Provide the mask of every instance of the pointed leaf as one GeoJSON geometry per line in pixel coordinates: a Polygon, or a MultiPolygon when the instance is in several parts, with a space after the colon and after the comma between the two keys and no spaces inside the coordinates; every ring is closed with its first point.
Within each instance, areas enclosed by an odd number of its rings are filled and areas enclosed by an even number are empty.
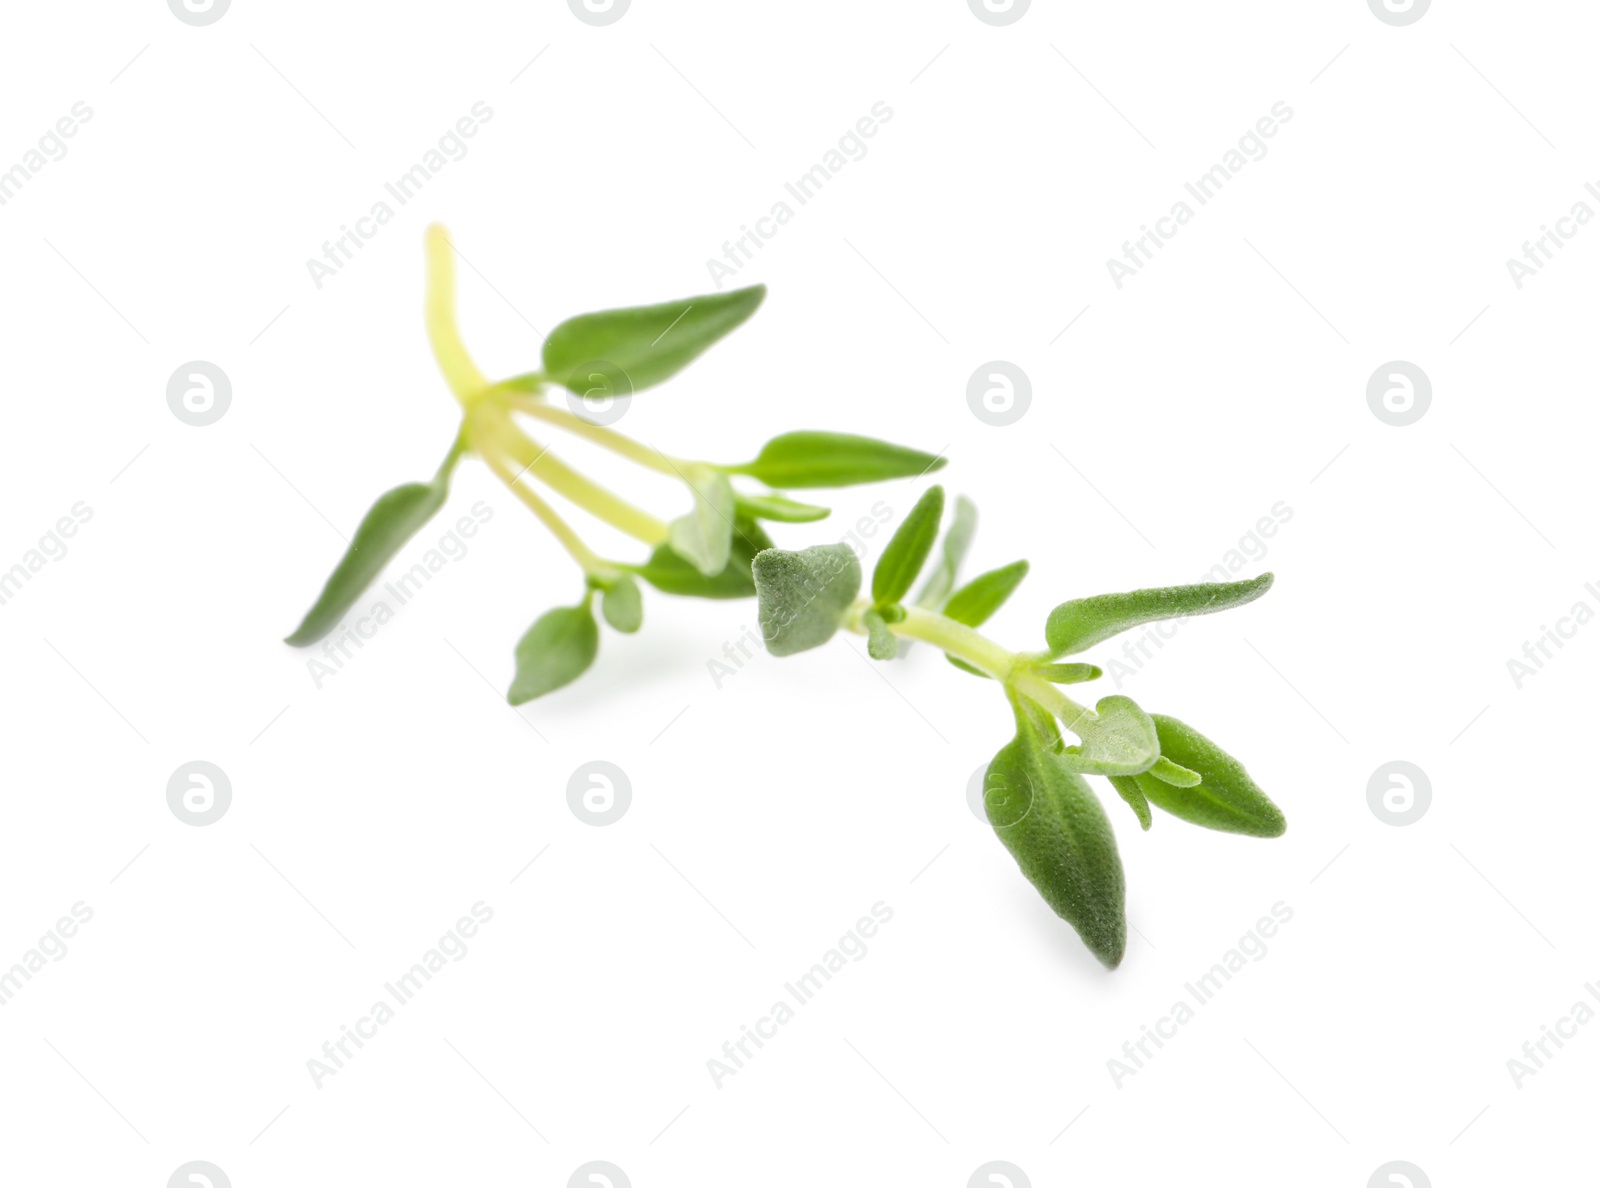
{"type": "Polygon", "coordinates": [[[1206,828],[1268,838],[1280,836],[1286,831],[1286,821],[1282,812],[1257,786],[1240,763],[1194,729],[1172,717],[1153,715],[1160,739],[1163,756],[1201,775],[1202,783],[1183,789],[1146,773],[1137,777],[1140,788],[1153,805],[1175,816],[1206,828]]]}
{"type": "Polygon", "coordinates": [[[928,609],[940,609],[954,588],[977,527],[977,511],[974,503],[964,495],[958,495],[955,501],[951,524],[946,530],[937,559],[916,599],[916,605],[928,609]]]}
{"type": "Polygon", "coordinates": [[[943,608],[943,614],[953,620],[971,627],[981,626],[1003,605],[1028,573],[1030,564],[1024,559],[980,575],[950,595],[943,608]]]}
{"type": "Polygon", "coordinates": [[[1273,583],[1273,574],[1267,573],[1246,581],[1146,589],[1120,594],[1101,595],[1065,602],[1052,609],[1046,624],[1046,638],[1053,657],[1080,652],[1133,627],[1155,621],[1213,613],[1249,603],[1264,594],[1273,583]]]}
{"type": "Polygon", "coordinates": [[[775,656],[786,656],[822,645],[838,630],[860,587],[862,575],[859,559],[848,544],[816,546],[797,552],[769,549],[756,555],[752,567],[758,600],[758,618],[768,652],[775,656]]]}
{"type": "Polygon", "coordinates": [[[1148,831],[1152,823],[1152,816],[1148,800],[1141,789],[1136,776],[1109,776],[1109,781],[1119,795],[1133,810],[1139,820],[1143,830],[1148,831]]]}
{"type": "Polygon", "coordinates": [[[1099,801],[1082,778],[1068,769],[1035,724],[1019,708],[1017,736],[997,753],[985,776],[985,812],[1000,839],[1053,910],[1073,926],[1096,957],[1109,968],[1115,968],[1123,957],[1126,941],[1124,876],[1112,829],[1099,801]]]}
{"type": "Polygon", "coordinates": [[[631,576],[623,575],[603,590],[601,603],[603,616],[609,625],[620,632],[631,633],[637,632],[642,624],[642,598],[638,584],[631,576]]]}
{"type": "Polygon", "coordinates": [[[669,542],[674,551],[694,566],[704,576],[715,576],[727,567],[731,554],[735,512],[733,491],[727,475],[710,467],[691,467],[685,476],[694,495],[694,507],[691,512],[673,521],[669,527],[669,542]]]}
{"type": "Polygon", "coordinates": [[[813,522],[826,518],[830,513],[830,509],[789,499],[777,494],[746,495],[735,492],[735,506],[738,513],[746,518],[791,523],[813,522]]]}
{"type": "Polygon", "coordinates": [[[967,673],[987,679],[993,679],[989,674],[962,660],[946,653],[945,657],[950,664],[967,673]]]}
{"type": "Polygon", "coordinates": [[[345,553],[333,571],[312,607],[285,642],[295,646],[305,646],[327,635],[405,543],[439,510],[448,496],[450,475],[465,447],[459,438],[431,482],[415,482],[396,487],[380,496],[360,523],[345,553]]]}
{"type": "Polygon", "coordinates": [[[841,487],[896,478],[919,476],[943,467],[945,458],[866,437],[815,431],[800,431],[784,434],[767,442],[753,462],[723,468],[729,472],[747,475],[775,488],[790,489],[841,487]]]}
{"type": "Polygon", "coordinates": [[[525,633],[515,648],[516,672],[507,695],[510,704],[519,705],[566,685],[582,674],[594,662],[599,646],[599,632],[587,596],[579,605],[545,612],[525,633]]]}
{"type": "Polygon", "coordinates": [[[581,395],[595,386],[590,374],[597,370],[608,377],[610,395],[623,396],[665,381],[750,317],[765,297],[765,285],[696,297],[655,305],[611,310],[580,315],[563,322],[551,332],[543,347],[543,371],[550,379],[581,395]]]}
{"type": "Polygon", "coordinates": [[[942,487],[935,485],[927,490],[896,530],[875,567],[872,582],[872,595],[874,603],[881,606],[899,602],[906,594],[920,572],[936,540],[943,511],[944,493],[942,487]]]}

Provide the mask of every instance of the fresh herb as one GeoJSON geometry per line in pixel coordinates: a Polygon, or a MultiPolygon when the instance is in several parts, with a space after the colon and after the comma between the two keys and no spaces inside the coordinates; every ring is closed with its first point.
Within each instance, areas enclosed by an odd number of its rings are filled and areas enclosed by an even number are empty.
{"type": "Polygon", "coordinates": [[[972,502],[959,497],[941,545],[943,488],[930,487],[895,531],[870,577],[870,597],[862,597],[863,565],[849,544],[830,544],[789,551],[776,548],[761,523],[799,524],[825,518],[830,510],[784,494],[924,475],[944,465],[940,456],[856,435],[801,430],[772,438],[747,463],[725,464],[669,456],[548,398],[557,387],[579,397],[625,398],[670,379],[753,314],[766,294],[762,286],[657,305],[580,315],[558,325],[545,342],[541,369],[498,382],[487,380],[465,349],[455,322],[453,249],[443,227],[427,231],[426,324],[435,358],[461,410],[460,428],[432,480],[399,486],[378,498],[289,643],[307,646],[331,632],[400,549],[446,503],[453,469],[468,454],[482,460],[553,535],[582,571],[580,600],[540,614],[518,642],[508,700],[517,705],[568,685],[592,666],[600,646],[599,618],[618,633],[632,634],[644,623],[640,580],[667,594],[717,600],[755,596],[767,650],[781,657],[821,646],[842,629],[865,635],[873,660],[902,658],[914,640],[936,647],[960,670],[994,681],[1011,706],[1017,731],[987,768],[984,796],[987,818],[1026,876],[1108,968],[1121,962],[1126,940],[1123,872],[1110,823],[1084,776],[1104,776],[1148,830],[1154,808],[1207,828],[1261,837],[1282,835],[1285,818],[1233,757],[1183,721],[1146,712],[1126,695],[1103,696],[1091,709],[1067,697],[1060,687],[1099,679],[1102,670],[1089,662],[1061,662],[1145,622],[1211,613],[1254,601],[1272,585],[1270,573],[1248,581],[1146,590],[1065,601],[1047,617],[1043,652],[1010,652],[978,631],[1027,577],[1029,563],[1019,560],[957,585],[978,519],[972,502]],[[661,476],[679,489],[668,519],[633,504],[566,464],[523,428],[522,418],[564,430],[661,476]],[[535,483],[648,548],[641,561],[608,560],[589,548],[535,483]],[[910,590],[924,570],[930,570],[914,600],[910,590]],[[763,490],[735,486],[753,478],[763,490]]]}
{"type": "Polygon", "coordinates": [[[1148,714],[1126,695],[1105,696],[1090,709],[1067,696],[1059,686],[1099,679],[1102,670],[1087,662],[1058,662],[1132,628],[1157,620],[1189,617],[1243,605],[1263,595],[1273,582],[1270,573],[1247,581],[1164,588],[1074,600],[1057,605],[1045,623],[1046,650],[1030,654],[1009,651],[976,630],[1003,605],[1028,573],[1027,561],[1017,561],[955,586],[960,563],[971,543],[975,519],[971,504],[961,499],[933,573],[914,604],[903,601],[934,548],[944,495],[937,485],[926,492],[890,539],[872,577],[870,597],[859,597],[863,577],[853,552],[841,545],[793,553],[771,548],[753,559],[760,618],[772,654],[787,655],[826,643],[840,628],[867,635],[870,657],[884,661],[902,654],[901,641],[920,641],[941,649],[957,668],[996,681],[1012,708],[1017,732],[988,765],[984,793],[986,814],[1000,839],[1052,909],[1069,922],[1098,959],[1112,969],[1122,961],[1126,940],[1123,872],[1110,823],[1084,776],[1103,775],[1148,830],[1153,807],[1206,828],[1263,837],[1279,837],[1286,828],[1284,816],[1232,757],[1199,732],[1174,718],[1148,714]]]}
{"type": "MultiPolygon", "coordinates": [[[[518,642],[508,700],[517,705],[567,685],[593,665],[601,639],[593,605],[598,595],[601,618],[618,633],[637,633],[643,622],[643,602],[637,578],[670,595],[722,599],[755,596],[759,584],[751,562],[774,543],[758,522],[801,523],[823,519],[830,509],[786,497],[786,490],[838,487],[925,474],[943,466],[942,457],[862,436],[792,431],[768,441],[751,463],[727,464],[673,457],[548,398],[558,388],[582,397],[624,398],[670,379],[751,316],[766,296],[761,286],[656,305],[577,315],[555,327],[544,344],[540,369],[495,383],[486,378],[466,351],[455,322],[454,251],[442,226],[427,231],[426,327],[438,365],[461,410],[461,426],[433,480],[399,486],[380,497],[362,520],[348,550],[288,643],[306,647],[331,632],[402,547],[447,501],[451,474],[462,457],[477,456],[527,506],[577,563],[583,578],[581,601],[541,614],[518,642]],[[518,418],[550,424],[656,473],[676,487],[678,513],[667,519],[636,506],[569,466],[525,430],[518,418]],[[594,552],[536,488],[537,483],[651,550],[639,563],[607,559],[594,552]],[[757,480],[764,488],[737,490],[733,478],[757,480]]],[[[805,621],[777,626],[775,638],[813,647],[825,616],[836,622],[839,609],[823,600],[805,621]]],[[[790,573],[771,569],[770,582],[806,580],[808,567],[860,566],[847,547],[848,561],[827,550],[790,573]]]]}

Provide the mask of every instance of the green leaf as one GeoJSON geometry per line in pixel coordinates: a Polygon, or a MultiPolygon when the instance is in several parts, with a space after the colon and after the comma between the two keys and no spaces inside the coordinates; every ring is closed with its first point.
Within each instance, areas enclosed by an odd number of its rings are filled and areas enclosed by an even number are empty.
{"type": "Polygon", "coordinates": [[[872,659],[879,660],[890,660],[896,658],[898,651],[898,639],[889,629],[883,614],[876,610],[869,610],[863,615],[862,622],[868,633],[868,652],[872,659]]]}
{"type": "Polygon", "coordinates": [[[1064,663],[1062,664],[1041,664],[1034,666],[1033,671],[1045,680],[1055,684],[1072,684],[1098,680],[1103,674],[1102,670],[1095,665],[1083,663],[1064,663]]]}
{"type": "Polygon", "coordinates": [[[1199,773],[1174,763],[1169,757],[1162,755],[1146,774],[1162,781],[1180,788],[1189,788],[1203,783],[1203,778],[1199,773]]]}
{"type": "Polygon", "coordinates": [[[1137,777],[1140,789],[1153,805],[1175,816],[1206,828],[1267,838],[1281,836],[1287,828],[1284,814],[1257,786],[1240,763],[1194,729],[1173,718],[1153,714],[1164,758],[1200,774],[1201,783],[1183,789],[1147,773],[1137,777]]]}
{"type": "Polygon", "coordinates": [[[768,652],[775,656],[786,656],[825,644],[838,630],[860,587],[862,575],[859,559],[848,544],[816,546],[797,552],[769,549],[756,555],[752,567],[758,600],[758,618],[768,652]]]}
{"type": "Polygon", "coordinates": [[[592,389],[591,365],[601,364],[613,396],[624,396],[665,381],[750,317],[765,298],[765,285],[735,291],[689,298],[657,305],[610,310],[579,315],[561,323],[550,334],[543,347],[543,371],[552,380],[581,395],[592,389]],[[611,375],[612,368],[621,372],[621,377],[611,375]]]}
{"type": "Polygon", "coordinates": [[[898,527],[886,547],[875,568],[872,581],[872,595],[874,603],[881,606],[899,602],[910,589],[935,544],[943,511],[944,493],[941,486],[935,485],[928,489],[898,527]]]}
{"type": "Polygon", "coordinates": [[[623,633],[634,633],[641,627],[643,610],[641,593],[638,584],[631,576],[624,575],[604,587],[601,603],[603,617],[610,626],[623,633]]]}
{"type": "Polygon", "coordinates": [[[746,518],[779,522],[796,523],[814,522],[826,518],[830,513],[830,509],[788,499],[778,494],[745,495],[735,492],[735,506],[738,513],[746,518]]]}
{"type": "Polygon", "coordinates": [[[405,543],[438,511],[448,497],[450,474],[466,447],[460,436],[430,482],[407,483],[381,495],[363,518],[346,552],[333,571],[312,607],[285,642],[294,646],[306,646],[327,635],[405,543]]]}
{"type": "Polygon", "coordinates": [[[576,607],[558,608],[547,612],[534,622],[515,647],[516,671],[507,696],[511,705],[519,705],[566,685],[582,674],[594,662],[599,646],[599,632],[587,596],[576,607]]]}
{"type": "Polygon", "coordinates": [[[686,480],[694,495],[694,509],[669,525],[669,543],[675,552],[688,561],[704,576],[716,576],[727,567],[731,555],[735,511],[733,490],[726,474],[707,466],[694,466],[686,472],[686,480]]]}
{"type": "Polygon", "coordinates": [[[950,655],[946,652],[945,657],[952,665],[965,672],[987,679],[993,679],[989,674],[956,657],[950,655]]]}
{"type": "Polygon", "coordinates": [[[1161,746],[1156,727],[1151,717],[1129,698],[1121,695],[1113,695],[1101,699],[1095,706],[1095,718],[1086,716],[1063,724],[1081,739],[1080,744],[1064,748],[1063,761],[1070,770],[1087,774],[1112,775],[1136,775],[1149,769],[1159,758],[1161,746]]]}
{"type": "Polygon", "coordinates": [[[977,525],[976,505],[964,495],[958,495],[955,501],[951,524],[946,530],[938,558],[916,598],[916,605],[928,609],[940,609],[954,588],[963,562],[971,544],[977,525]]]}
{"type": "Polygon", "coordinates": [[[1143,830],[1148,831],[1152,823],[1152,816],[1148,800],[1140,788],[1137,776],[1109,776],[1108,779],[1121,798],[1132,808],[1140,823],[1143,830]]]}
{"type": "Polygon", "coordinates": [[[943,608],[943,614],[953,620],[971,627],[981,626],[1002,606],[1029,572],[1029,562],[1022,560],[980,575],[950,595],[943,608]]]}
{"type": "Polygon", "coordinates": [[[675,552],[670,544],[659,545],[644,564],[623,567],[661,591],[673,595],[722,600],[749,597],[757,593],[750,568],[754,556],[764,549],[772,548],[772,541],[755,522],[736,518],[730,558],[727,566],[717,575],[705,576],[675,552]]]}
{"type": "Polygon", "coordinates": [[[816,431],[799,431],[781,435],[767,442],[753,462],[723,468],[731,473],[745,474],[775,488],[792,489],[840,487],[897,478],[918,476],[942,468],[945,458],[866,437],[816,431]]]}
{"type": "Polygon", "coordinates": [[[1017,706],[1017,736],[997,753],[985,774],[985,813],[999,838],[1052,909],[1075,928],[1089,949],[1107,968],[1115,968],[1123,957],[1126,941],[1124,876],[1112,829],[1098,799],[1080,776],[1069,769],[1025,710],[1017,706]]]}
{"type": "Polygon", "coordinates": [[[1213,613],[1249,603],[1264,594],[1273,583],[1273,574],[1267,573],[1245,581],[1147,589],[1119,594],[1101,595],[1064,602],[1052,610],[1046,624],[1046,638],[1053,656],[1078,653],[1135,626],[1155,621],[1213,613]]]}

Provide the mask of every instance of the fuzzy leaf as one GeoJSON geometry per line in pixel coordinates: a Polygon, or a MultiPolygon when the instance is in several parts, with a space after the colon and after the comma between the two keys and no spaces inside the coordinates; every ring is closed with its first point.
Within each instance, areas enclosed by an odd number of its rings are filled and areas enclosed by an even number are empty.
{"type": "Polygon", "coordinates": [[[1146,771],[1159,757],[1161,749],[1156,727],[1151,717],[1129,698],[1118,694],[1101,699],[1096,705],[1094,718],[1085,717],[1063,724],[1081,739],[1080,744],[1064,748],[1061,759],[1068,769],[1086,774],[1113,775],[1133,775],[1146,771]]]}
{"type": "Polygon", "coordinates": [[[1125,892],[1123,871],[1111,826],[1099,801],[1081,777],[1066,767],[1038,726],[1019,710],[1017,736],[997,753],[986,772],[984,802],[989,821],[1026,876],[1058,915],[1072,925],[1095,956],[1110,969],[1118,966],[1126,948],[1125,892]]]}
{"type": "Polygon", "coordinates": [[[1194,729],[1173,718],[1153,714],[1164,758],[1201,775],[1201,783],[1191,787],[1177,787],[1147,772],[1137,777],[1140,789],[1152,804],[1175,816],[1206,828],[1267,838],[1281,836],[1287,828],[1283,813],[1257,786],[1240,763],[1194,729]]]}
{"type": "Polygon", "coordinates": [[[861,587],[862,573],[859,560],[849,544],[814,546],[796,553],[772,548],[757,554],[751,567],[758,599],[758,618],[768,652],[775,656],[786,656],[825,644],[837,631],[861,587]]]}
{"type": "Polygon", "coordinates": [[[868,652],[872,659],[879,660],[890,660],[896,658],[898,651],[898,639],[890,630],[882,613],[876,610],[869,610],[863,615],[862,622],[868,633],[868,652]]]}
{"type": "Polygon", "coordinates": [[[1152,816],[1148,800],[1140,788],[1137,776],[1109,776],[1109,781],[1122,799],[1132,808],[1140,823],[1143,830],[1148,831],[1152,823],[1152,816]]]}
{"type": "Polygon", "coordinates": [[[1072,684],[1098,680],[1103,674],[1101,669],[1094,665],[1082,663],[1062,663],[1060,664],[1041,664],[1034,667],[1033,671],[1046,680],[1054,684],[1072,684]]]}
{"type": "Polygon", "coordinates": [[[1064,602],[1052,610],[1046,623],[1046,637],[1052,656],[1078,653],[1122,632],[1149,622],[1213,613],[1249,603],[1264,594],[1272,586],[1273,574],[1267,573],[1246,581],[1146,589],[1127,593],[1101,595],[1064,602]]]}

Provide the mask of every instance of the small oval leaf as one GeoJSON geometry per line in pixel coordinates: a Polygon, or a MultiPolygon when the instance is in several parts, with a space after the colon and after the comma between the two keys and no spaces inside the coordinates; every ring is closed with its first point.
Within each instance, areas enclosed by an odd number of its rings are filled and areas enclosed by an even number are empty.
{"type": "Polygon", "coordinates": [[[876,610],[869,610],[862,616],[862,623],[868,634],[868,652],[872,659],[883,661],[895,659],[898,653],[898,641],[896,636],[890,631],[883,614],[876,610]]]}
{"type": "Polygon", "coordinates": [[[768,652],[775,656],[786,656],[825,644],[838,630],[860,587],[862,575],[859,559],[848,544],[814,546],[796,553],[772,548],[757,554],[751,567],[758,599],[758,619],[768,652]]]}
{"type": "Polygon", "coordinates": [[[1080,744],[1066,747],[1062,753],[1062,761],[1069,770],[1086,774],[1113,775],[1134,775],[1146,771],[1159,758],[1161,747],[1157,730],[1152,718],[1128,697],[1112,694],[1096,703],[1094,718],[1085,717],[1063,724],[1081,739],[1080,744]]]}
{"type": "Polygon", "coordinates": [[[1052,609],[1046,624],[1046,638],[1053,657],[1080,652],[1133,627],[1155,621],[1209,614],[1246,604],[1262,596],[1272,586],[1273,574],[1267,573],[1245,581],[1146,589],[1118,594],[1099,595],[1065,602],[1052,609]]]}
{"type": "Polygon", "coordinates": [[[816,431],[798,431],[781,435],[767,442],[753,462],[723,468],[729,472],[747,475],[777,489],[798,489],[841,487],[890,479],[917,476],[940,469],[946,462],[942,457],[866,437],[816,431]]]}
{"type": "Polygon", "coordinates": [[[599,369],[610,377],[609,387],[619,396],[666,381],[752,315],[765,297],[765,286],[689,298],[656,305],[617,309],[578,315],[557,325],[543,346],[543,370],[549,379],[583,395],[594,385],[590,374],[595,364],[609,365],[599,369]],[[619,369],[623,377],[610,376],[610,369],[619,369]]]}
{"type": "Polygon", "coordinates": [[[638,585],[632,576],[624,575],[614,581],[603,590],[601,602],[603,616],[609,625],[620,632],[632,634],[642,626],[642,596],[638,585]]]}
{"type": "Polygon", "coordinates": [[[534,622],[515,647],[516,672],[507,695],[510,704],[519,705],[566,685],[582,674],[594,662],[599,646],[599,632],[588,596],[578,606],[550,610],[534,622]]]}
{"type": "Polygon", "coordinates": [[[942,487],[935,485],[926,491],[896,530],[875,567],[872,582],[872,599],[878,605],[897,603],[907,594],[936,542],[943,511],[944,495],[942,487]]]}

